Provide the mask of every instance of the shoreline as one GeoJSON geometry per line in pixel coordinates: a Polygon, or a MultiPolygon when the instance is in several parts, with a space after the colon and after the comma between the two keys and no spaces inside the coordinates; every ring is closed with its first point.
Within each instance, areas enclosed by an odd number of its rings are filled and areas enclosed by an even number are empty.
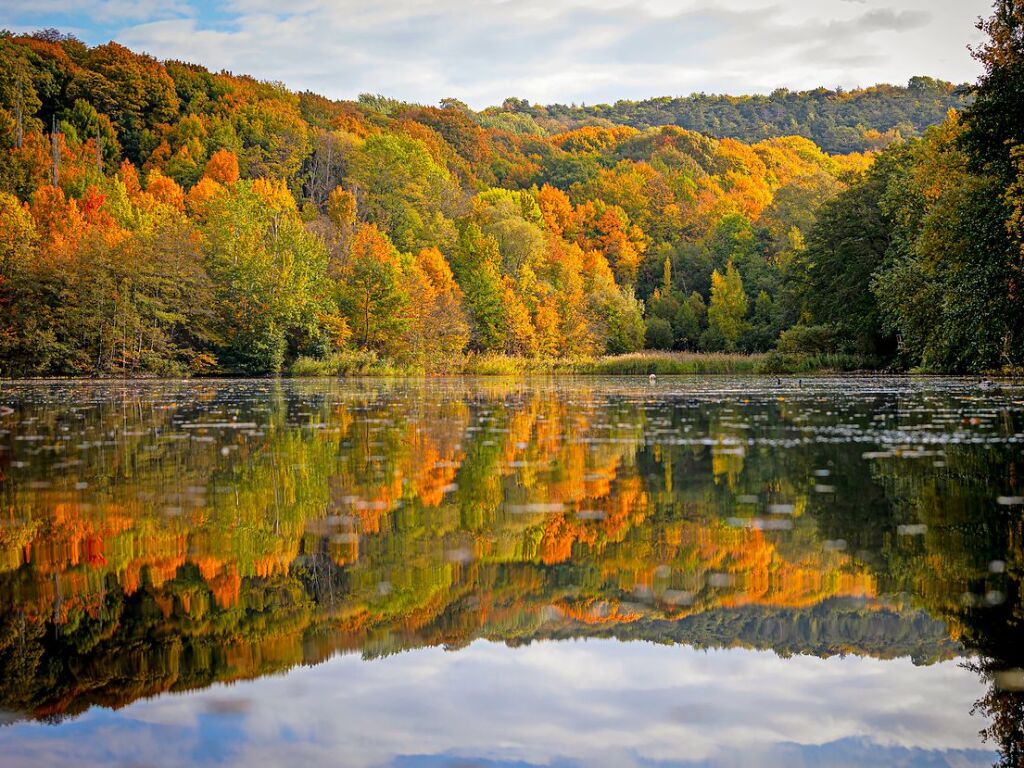
{"type": "Polygon", "coordinates": [[[469,355],[448,365],[429,370],[419,364],[399,363],[364,352],[348,353],[321,360],[300,358],[279,373],[255,376],[229,371],[211,373],[174,375],[114,373],[55,376],[0,377],[0,382],[65,381],[147,381],[169,380],[212,381],[230,379],[416,379],[525,377],[680,376],[852,376],[941,377],[973,378],[988,377],[1009,380],[1024,379],[1024,371],[1007,370],[963,373],[919,370],[897,370],[871,366],[867,358],[850,355],[789,353],[706,353],[649,351],[589,358],[525,358],[501,355],[469,355]]]}

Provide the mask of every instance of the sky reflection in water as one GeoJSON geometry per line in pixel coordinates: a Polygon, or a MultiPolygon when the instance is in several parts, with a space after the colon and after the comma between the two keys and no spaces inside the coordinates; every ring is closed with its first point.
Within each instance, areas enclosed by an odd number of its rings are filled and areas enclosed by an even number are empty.
{"type": "Polygon", "coordinates": [[[688,648],[593,640],[544,643],[513,649],[480,640],[456,653],[424,648],[372,663],[344,655],[318,666],[232,686],[217,686],[193,695],[169,695],[137,703],[116,713],[93,709],[61,733],[50,726],[21,727],[15,738],[0,731],[6,765],[74,764],[105,765],[114,757],[146,765],[200,765],[464,765],[575,764],[608,766],[669,765],[992,765],[991,752],[979,750],[978,722],[964,716],[983,688],[977,676],[951,662],[916,668],[909,660],[885,661],[856,657],[821,659],[803,656],[784,660],[770,652],[739,649],[698,651],[688,648]]]}

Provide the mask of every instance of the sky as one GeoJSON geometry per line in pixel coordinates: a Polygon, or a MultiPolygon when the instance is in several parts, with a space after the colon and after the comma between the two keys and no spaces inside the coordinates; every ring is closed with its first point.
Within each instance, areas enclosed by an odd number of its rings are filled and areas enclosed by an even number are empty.
{"type": "Polygon", "coordinates": [[[779,657],[771,652],[740,649],[698,650],[684,646],[589,640],[534,643],[517,649],[479,640],[455,652],[430,647],[365,662],[356,654],[254,680],[141,700],[114,712],[97,709],[59,726],[24,722],[0,728],[0,751],[8,768],[66,764],[89,768],[116,764],[217,766],[233,768],[345,765],[351,768],[524,767],[657,768],[768,768],[881,766],[982,768],[994,762],[977,733],[986,723],[969,712],[986,689],[981,680],[958,660],[917,667],[907,658],[886,661],[864,657],[779,657]]]}
{"type": "Polygon", "coordinates": [[[884,82],[903,84],[913,75],[926,75],[961,83],[975,80],[979,71],[967,48],[981,39],[974,22],[991,11],[992,0],[217,0],[0,0],[0,27],[23,33],[52,26],[94,45],[113,40],[162,59],[175,58],[284,83],[289,87],[347,100],[368,92],[431,105],[452,96],[480,109],[513,96],[537,103],[609,103],[619,100],[694,93],[766,93],[778,88],[859,87],[884,82]]]}

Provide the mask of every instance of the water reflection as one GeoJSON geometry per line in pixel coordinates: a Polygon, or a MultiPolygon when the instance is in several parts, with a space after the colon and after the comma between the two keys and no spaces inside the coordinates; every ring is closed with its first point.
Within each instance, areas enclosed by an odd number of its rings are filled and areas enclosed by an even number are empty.
{"type": "Polygon", "coordinates": [[[986,724],[1005,765],[1021,765],[1021,602],[1024,391],[980,394],[964,382],[851,379],[804,382],[712,379],[644,383],[616,379],[569,381],[78,383],[5,385],[0,396],[0,706],[22,724],[0,731],[4,752],[37,760],[36,746],[78,733],[116,732],[135,751],[153,728],[100,711],[170,690],[192,694],[137,703],[126,711],[160,719],[188,704],[190,722],[276,722],[277,746],[236,735],[235,747],[296,750],[276,702],[287,701],[312,718],[328,699],[325,684],[344,690],[345,712],[431,709],[459,719],[472,712],[522,727],[472,740],[437,716],[410,733],[434,735],[370,753],[374,765],[404,754],[407,766],[429,764],[429,755],[535,762],[608,759],[714,764],[752,744],[769,764],[855,764],[867,756],[887,764],[990,764],[973,735],[986,724]],[[580,710],[577,720],[540,708],[530,680],[542,672],[557,680],[558,699],[580,710]],[[585,637],[651,641],[675,647],[595,641],[582,645],[538,641],[585,637]],[[242,699],[210,684],[258,678],[242,699]],[[380,696],[388,678],[406,680],[404,695],[380,696]],[[326,664],[273,679],[265,675],[330,659],[326,664]],[[654,715],[625,728],[631,707],[654,715]],[[704,700],[687,691],[687,681],[703,678],[704,700]],[[566,738],[569,728],[617,740],[566,738]],[[759,708],[739,706],[758,691],[766,692],[759,708]],[[30,720],[63,721],[59,730],[32,725],[30,720]],[[657,726],[667,716],[675,736],[666,739],[657,726]],[[601,668],[620,671],[594,689],[601,668]],[[825,729],[823,710],[846,726],[825,729]],[[384,660],[367,665],[339,650],[384,660]],[[425,682],[446,680],[447,698],[425,682]],[[662,681],[654,697],[643,676],[662,681]],[[309,695],[280,687],[309,685],[309,695]]]}
{"type": "Polygon", "coordinates": [[[109,764],[111,751],[146,766],[196,765],[267,766],[323,765],[370,766],[716,766],[949,766],[978,768],[992,764],[991,753],[978,748],[977,724],[964,716],[978,692],[976,676],[951,661],[917,668],[909,660],[885,661],[852,656],[821,659],[806,655],[783,659],[771,652],[736,649],[701,652],[685,647],[605,640],[582,643],[536,643],[513,650],[479,640],[454,654],[427,647],[366,664],[353,655],[335,657],[323,664],[232,686],[215,686],[192,694],[143,700],[116,713],[96,708],[65,726],[74,736],[55,739],[53,726],[21,724],[18,738],[4,742],[4,766],[70,765],[87,766],[109,764]]]}

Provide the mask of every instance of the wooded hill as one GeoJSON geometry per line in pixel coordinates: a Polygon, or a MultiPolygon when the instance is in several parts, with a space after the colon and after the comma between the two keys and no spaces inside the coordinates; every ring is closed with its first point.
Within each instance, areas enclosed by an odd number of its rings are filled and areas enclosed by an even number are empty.
{"type": "Polygon", "coordinates": [[[587,124],[623,125],[641,129],[672,125],[718,137],[754,142],[773,137],[796,135],[811,139],[829,154],[882,149],[896,139],[920,136],[927,128],[942,121],[950,109],[963,110],[970,102],[968,87],[926,77],[913,77],[905,87],[885,84],[849,91],[820,88],[808,91],[777,90],[768,95],[733,96],[697,93],[684,97],[657,97],[637,101],[621,100],[611,105],[532,105],[521,99],[507,99],[502,106],[481,111],[483,124],[525,131],[530,124],[521,118],[525,116],[537,123],[537,132],[567,130],[587,124]]]}
{"type": "Polygon", "coordinates": [[[638,128],[609,122],[659,123],[648,102],[604,108],[535,108],[518,101],[477,114],[451,98],[432,108],[368,95],[347,103],[177,61],[161,62],[113,43],[93,47],[52,30],[0,39],[0,375],[274,373],[302,360],[302,370],[343,371],[353,360],[386,359],[409,371],[462,370],[468,354],[574,358],[644,349],[853,353],[866,363],[969,371],[1019,363],[1021,313],[1019,222],[1014,210],[1013,119],[1004,118],[997,137],[980,138],[978,117],[988,108],[983,84],[972,92],[980,100],[919,139],[903,140],[966,99],[948,85],[920,77],[903,89],[667,101],[664,114],[719,136],[670,125],[638,128]],[[830,154],[804,136],[774,136],[788,130],[819,137],[829,148],[870,147],[869,153],[830,154]],[[981,157],[986,140],[1004,157],[994,177],[981,157]],[[954,223],[988,222],[985,234],[954,223]]]}

